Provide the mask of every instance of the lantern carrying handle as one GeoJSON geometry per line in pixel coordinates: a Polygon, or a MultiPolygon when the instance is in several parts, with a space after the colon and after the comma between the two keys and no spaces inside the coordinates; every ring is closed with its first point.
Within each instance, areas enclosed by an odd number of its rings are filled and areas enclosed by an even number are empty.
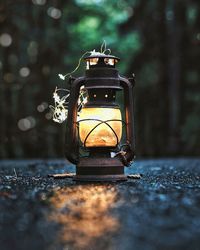
{"type": "Polygon", "coordinates": [[[65,148],[65,155],[67,159],[71,162],[75,164],[77,164],[79,160],[79,148],[78,131],[76,126],[77,112],[78,112],[77,107],[77,103],[81,86],[84,85],[85,79],[85,77],[81,77],[74,79],[70,78],[70,94],[68,108],[68,114],[66,128],[65,148]]]}
{"type": "Polygon", "coordinates": [[[126,160],[128,163],[133,160],[133,159],[135,155],[135,144],[134,125],[134,111],[133,92],[133,87],[135,83],[134,78],[129,80],[126,78],[119,76],[120,84],[124,90],[124,97],[125,95],[124,101],[125,113],[126,131],[127,145],[129,145],[125,151],[125,155],[123,156],[127,159],[126,160]]]}

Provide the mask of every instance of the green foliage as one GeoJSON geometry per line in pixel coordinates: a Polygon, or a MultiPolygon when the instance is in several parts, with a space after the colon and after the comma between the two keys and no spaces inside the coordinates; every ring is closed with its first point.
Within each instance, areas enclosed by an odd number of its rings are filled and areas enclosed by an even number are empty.
{"type": "Polygon", "coordinates": [[[159,62],[155,62],[157,61],[155,60],[151,62],[148,62],[144,63],[142,68],[138,76],[138,85],[139,83],[141,87],[148,88],[156,87],[157,83],[158,85],[159,77],[159,62]]]}
{"type": "MultiPolygon", "coordinates": [[[[0,74],[1,78],[0,95],[1,108],[0,137],[3,138],[0,148],[0,157],[32,157],[63,156],[64,132],[64,126],[59,126],[51,121],[48,105],[52,103],[52,93],[56,87],[66,87],[68,83],[61,81],[58,77],[59,73],[65,74],[74,70],[80,57],[85,51],[100,50],[101,43],[106,40],[108,48],[112,49],[112,54],[121,58],[118,67],[120,73],[129,77],[132,73],[136,73],[136,101],[135,105],[136,117],[137,154],[150,156],[157,155],[178,154],[198,155],[200,146],[200,98],[199,91],[200,71],[199,64],[200,52],[199,48],[200,40],[199,22],[200,14],[200,6],[199,1],[168,1],[153,0],[149,1],[135,0],[88,0],[56,1],[52,0],[44,1],[19,1],[11,0],[1,2],[0,25],[0,74]],[[31,126],[24,130],[19,127],[19,121],[24,121],[31,126]],[[175,148],[169,140],[178,142],[175,148]],[[39,108],[45,106],[44,110],[39,108]]],[[[75,77],[84,74],[85,66],[83,62],[75,77]]]]}
{"type": "Polygon", "coordinates": [[[198,9],[197,5],[192,4],[194,5],[189,6],[187,10],[187,19],[189,24],[192,25],[194,24],[198,15],[198,9]]]}

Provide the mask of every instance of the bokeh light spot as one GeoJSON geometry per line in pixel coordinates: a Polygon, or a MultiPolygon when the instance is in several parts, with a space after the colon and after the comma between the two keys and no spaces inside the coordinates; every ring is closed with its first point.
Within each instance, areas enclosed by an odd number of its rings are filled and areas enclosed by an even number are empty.
{"type": "Polygon", "coordinates": [[[26,131],[34,127],[35,127],[36,123],[35,118],[31,116],[24,118],[19,120],[18,123],[18,128],[23,131],[26,131]]]}
{"type": "Polygon", "coordinates": [[[38,52],[38,46],[37,42],[33,41],[32,40],[29,44],[28,49],[27,47],[27,52],[29,56],[37,56],[38,52]]]}
{"type": "Polygon", "coordinates": [[[0,38],[0,43],[3,47],[7,47],[11,45],[12,41],[12,38],[9,34],[5,33],[1,35],[0,38]]]}
{"type": "Polygon", "coordinates": [[[50,67],[46,65],[45,64],[42,68],[42,73],[45,75],[49,75],[50,73],[50,67]]]}
{"type": "Polygon", "coordinates": [[[33,4],[38,5],[45,5],[46,4],[46,0],[32,0],[33,4]]]}
{"type": "Polygon", "coordinates": [[[166,12],[166,18],[168,21],[172,21],[174,18],[174,12],[170,10],[166,12]]]}
{"type": "Polygon", "coordinates": [[[45,118],[48,120],[51,120],[53,116],[51,112],[49,112],[45,114],[45,118]]]}
{"type": "Polygon", "coordinates": [[[27,67],[23,67],[19,70],[19,74],[23,77],[27,77],[30,73],[30,69],[27,67]]]}
{"type": "Polygon", "coordinates": [[[44,102],[39,105],[37,107],[38,112],[44,112],[47,107],[48,109],[48,103],[44,102]]]}
{"type": "Polygon", "coordinates": [[[51,17],[55,19],[59,19],[60,18],[62,14],[60,10],[54,7],[49,7],[47,11],[47,14],[51,17]]]}
{"type": "Polygon", "coordinates": [[[11,73],[8,73],[4,74],[4,78],[3,76],[4,81],[10,83],[14,81],[15,80],[15,76],[11,73]]]}
{"type": "Polygon", "coordinates": [[[128,17],[129,17],[133,16],[134,12],[133,8],[129,7],[127,7],[126,10],[128,17]]]}

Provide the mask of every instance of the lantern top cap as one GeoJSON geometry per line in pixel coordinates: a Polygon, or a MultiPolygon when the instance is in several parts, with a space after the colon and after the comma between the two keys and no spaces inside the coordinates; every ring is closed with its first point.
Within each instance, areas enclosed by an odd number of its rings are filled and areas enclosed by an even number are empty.
{"type": "Polygon", "coordinates": [[[120,61],[120,58],[109,54],[99,53],[101,52],[92,51],[90,55],[89,56],[85,56],[84,59],[85,61],[86,59],[86,61],[91,59],[94,58],[102,58],[115,59],[116,61],[120,61]]]}

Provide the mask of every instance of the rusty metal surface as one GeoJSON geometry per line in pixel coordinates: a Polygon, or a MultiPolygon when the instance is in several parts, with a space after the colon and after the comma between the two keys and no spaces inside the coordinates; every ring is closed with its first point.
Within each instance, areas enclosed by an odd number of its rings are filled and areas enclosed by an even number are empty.
{"type": "Polygon", "coordinates": [[[95,157],[87,158],[82,158],[80,161],[80,165],[84,167],[118,167],[116,166],[122,167],[124,166],[122,162],[117,158],[110,158],[98,157],[99,156],[95,157]]]}
{"type": "MultiPolygon", "coordinates": [[[[71,92],[69,102],[68,110],[68,115],[66,127],[66,133],[65,154],[67,159],[71,162],[78,165],[81,158],[79,155],[79,146],[78,129],[76,125],[77,113],[77,104],[79,93],[80,88],[83,84],[87,87],[92,94],[92,89],[101,88],[99,91],[102,95],[100,97],[105,96],[106,90],[111,91],[115,91],[115,88],[123,89],[124,91],[125,122],[126,126],[126,143],[128,147],[126,148],[123,162],[127,165],[133,160],[135,151],[134,144],[135,146],[134,130],[133,117],[134,119],[133,109],[134,101],[133,96],[133,92],[134,80],[129,81],[127,78],[119,76],[118,70],[112,67],[106,66],[100,57],[99,63],[93,68],[86,70],[86,76],[75,79],[70,78],[71,87],[70,92],[71,92]]],[[[113,104],[114,99],[110,98],[108,101],[104,100],[106,105],[113,104]]],[[[89,97],[90,104],[95,104],[96,101],[89,97]]],[[[81,173],[79,170],[79,176],[81,173]]],[[[116,132],[113,130],[114,134],[116,132]]],[[[85,140],[87,140],[87,136],[85,140]]]]}
{"type": "Polygon", "coordinates": [[[78,101],[80,87],[84,84],[85,78],[86,77],[80,77],[76,79],[73,79],[75,80],[70,79],[71,83],[70,94],[68,108],[68,114],[66,126],[65,145],[65,155],[66,157],[71,163],[76,164],[78,163],[79,153],[79,146],[77,130],[77,99],[78,101]]]}
{"type": "Polygon", "coordinates": [[[124,166],[121,161],[117,158],[109,158],[98,157],[94,158],[82,158],[78,164],[76,168],[76,175],[74,179],[76,180],[83,181],[93,181],[91,180],[98,181],[106,181],[110,180],[111,181],[115,181],[126,180],[127,178],[124,174],[124,166]]]}
{"type": "Polygon", "coordinates": [[[126,78],[120,76],[119,78],[120,80],[121,86],[122,86],[124,90],[124,94],[125,98],[124,97],[125,113],[126,131],[126,137],[128,146],[129,144],[130,149],[127,153],[125,157],[126,157],[126,161],[128,162],[132,161],[135,155],[135,137],[134,118],[134,97],[133,93],[134,81],[131,82],[126,78]]]}
{"type": "Polygon", "coordinates": [[[109,174],[103,175],[104,174],[99,175],[95,174],[97,175],[90,175],[92,174],[84,175],[80,175],[76,174],[73,179],[73,180],[83,182],[81,181],[86,182],[112,182],[125,181],[127,180],[127,176],[123,174],[119,175],[121,174],[112,174],[114,175],[109,174]]]}

